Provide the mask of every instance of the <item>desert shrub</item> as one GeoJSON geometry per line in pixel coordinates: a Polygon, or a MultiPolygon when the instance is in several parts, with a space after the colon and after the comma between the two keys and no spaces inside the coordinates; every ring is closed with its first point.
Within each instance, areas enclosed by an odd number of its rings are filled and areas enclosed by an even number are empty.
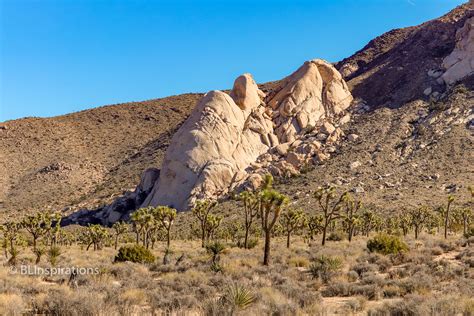
{"type": "Polygon", "coordinates": [[[439,240],[438,245],[444,252],[447,252],[452,251],[456,249],[456,245],[453,243],[444,241],[440,241],[439,240]]]}
{"type": "Polygon", "coordinates": [[[364,258],[369,264],[373,264],[377,267],[378,271],[383,273],[388,271],[392,266],[392,263],[390,259],[384,256],[380,255],[376,253],[371,253],[367,255],[361,257],[356,261],[363,262],[364,258]]]}
{"type": "Polygon", "coordinates": [[[351,270],[356,272],[357,273],[359,277],[366,273],[370,272],[374,272],[378,270],[378,269],[377,265],[366,262],[360,262],[351,267],[351,270]]]}
{"type": "Polygon", "coordinates": [[[48,251],[48,258],[51,265],[55,266],[59,257],[61,253],[61,249],[60,248],[56,246],[52,246],[48,251]]]}
{"type": "Polygon", "coordinates": [[[360,284],[364,285],[368,284],[373,285],[377,285],[381,286],[385,284],[385,279],[381,276],[371,272],[370,272],[363,274],[360,284]]]}
{"type": "Polygon", "coordinates": [[[366,307],[367,303],[367,298],[363,296],[359,296],[355,298],[351,300],[350,300],[346,303],[351,313],[358,313],[364,311],[366,307]]]}
{"type": "Polygon", "coordinates": [[[465,239],[466,238],[474,237],[474,226],[470,227],[469,227],[464,235],[465,239]]]}
{"type": "Polygon", "coordinates": [[[365,285],[344,283],[342,282],[337,282],[329,285],[322,290],[321,293],[323,297],[333,297],[362,296],[370,300],[375,300],[379,299],[381,295],[381,291],[378,286],[369,284],[365,285]]]}
{"type": "Polygon", "coordinates": [[[331,232],[327,238],[328,241],[340,241],[344,240],[345,236],[343,232],[339,231],[335,231],[337,232],[331,232]]]}
{"type": "Polygon", "coordinates": [[[431,254],[435,256],[438,256],[442,254],[443,253],[443,249],[440,247],[434,247],[436,248],[432,248],[430,251],[431,254]]]}
{"type": "Polygon", "coordinates": [[[119,251],[115,258],[115,262],[123,262],[128,261],[138,263],[153,263],[155,260],[155,258],[151,251],[140,245],[128,245],[120,247],[119,251]]]}
{"type": "Polygon", "coordinates": [[[472,268],[474,268],[474,249],[472,246],[471,248],[467,248],[461,252],[456,256],[456,259],[461,261],[469,267],[472,268]]]}
{"type": "Polygon", "coordinates": [[[341,258],[322,255],[319,257],[315,258],[309,268],[309,272],[310,272],[313,278],[318,278],[322,280],[322,281],[326,283],[331,280],[335,273],[339,271],[342,267],[342,262],[341,258]]]}
{"type": "Polygon", "coordinates": [[[359,275],[356,271],[352,270],[350,270],[347,274],[347,278],[349,282],[354,282],[358,280],[359,276],[359,275]]]}
{"type": "Polygon", "coordinates": [[[367,247],[370,252],[377,252],[385,255],[392,254],[396,254],[408,251],[408,246],[402,241],[398,237],[386,234],[378,234],[374,238],[367,240],[367,247]]]}
{"type": "MultiPolygon", "coordinates": [[[[258,244],[259,241],[258,238],[249,238],[247,242],[247,249],[251,249],[255,248],[258,244]]],[[[244,248],[245,247],[244,242],[244,240],[240,240],[240,238],[237,242],[236,246],[240,248],[244,248]]]]}
{"type": "Polygon", "coordinates": [[[342,282],[338,282],[330,284],[329,285],[321,290],[321,293],[323,297],[334,297],[339,296],[341,297],[350,296],[350,284],[342,282]]]}
{"type": "Polygon", "coordinates": [[[297,256],[290,258],[288,261],[289,266],[298,267],[308,267],[310,264],[309,260],[307,258],[299,256],[297,256]]]}
{"type": "Polygon", "coordinates": [[[398,286],[396,285],[387,285],[383,287],[382,291],[385,298],[390,298],[403,296],[405,293],[405,291],[398,286]]]}
{"type": "Polygon", "coordinates": [[[379,299],[381,295],[381,291],[379,287],[375,285],[371,284],[363,285],[354,284],[349,287],[349,296],[353,296],[358,295],[365,297],[369,300],[377,300],[379,299]]]}

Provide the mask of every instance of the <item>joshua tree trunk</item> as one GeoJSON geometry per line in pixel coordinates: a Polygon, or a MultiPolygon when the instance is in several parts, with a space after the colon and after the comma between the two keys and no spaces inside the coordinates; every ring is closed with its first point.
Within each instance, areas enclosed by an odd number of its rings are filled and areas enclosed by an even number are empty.
{"type": "Polygon", "coordinates": [[[33,251],[36,251],[37,245],[37,237],[35,236],[33,236],[33,251]]]}
{"type": "Polygon", "coordinates": [[[287,245],[286,243],[287,248],[290,248],[290,239],[291,231],[288,231],[287,234],[287,245]]]}
{"type": "Polygon", "coordinates": [[[325,220],[325,223],[323,227],[322,241],[322,245],[324,246],[326,241],[326,237],[328,225],[329,224],[327,220],[325,220]]]}
{"type": "Polygon", "coordinates": [[[244,249],[248,249],[248,241],[249,229],[247,226],[245,232],[244,245],[244,249]]]}
{"type": "Polygon", "coordinates": [[[170,248],[170,231],[171,225],[170,225],[167,230],[167,248],[170,248]]]}
{"type": "Polygon", "coordinates": [[[270,230],[265,230],[265,236],[264,255],[264,259],[263,264],[267,266],[270,264],[270,248],[271,234],[270,230]]]}

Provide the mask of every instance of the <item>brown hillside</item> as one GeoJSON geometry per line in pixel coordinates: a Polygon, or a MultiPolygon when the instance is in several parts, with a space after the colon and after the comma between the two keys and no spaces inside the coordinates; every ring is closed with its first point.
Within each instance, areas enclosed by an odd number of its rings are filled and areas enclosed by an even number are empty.
{"type": "Polygon", "coordinates": [[[48,208],[57,209],[87,207],[93,207],[110,201],[114,195],[119,195],[125,190],[135,186],[143,170],[150,166],[159,166],[170,136],[189,114],[201,94],[186,94],[160,99],[107,106],[52,118],[28,118],[2,123],[0,131],[0,169],[2,177],[0,179],[0,211],[16,214],[17,209],[25,211],[48,208]]]}

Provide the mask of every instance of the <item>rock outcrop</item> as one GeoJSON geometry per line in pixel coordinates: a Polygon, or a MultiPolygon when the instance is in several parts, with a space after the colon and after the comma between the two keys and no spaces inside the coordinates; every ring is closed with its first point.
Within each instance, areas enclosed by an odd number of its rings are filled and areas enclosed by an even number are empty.
{"type": "Polygon", "coordinates": [[[250,75],[246,74],[237,78],[231,93],[232,97],[222,91],[211,91],[204,96],[188,119],[173,137],[161,169],[161,175],[152,192],[145,201],[143,205],[170,205],[180,210],[186,209],[197,199],[209,198],[225,194],[237,171],[244,169],[260,155],[268,150],[270,146],[268,134],[272,133],[271,121],[263,117],[261,104],[263,95],[250,75]]]}
{"type": "Polygon", "coordinates": [[[260,90],[250,74],[245,74],[237,78],[230,94],[219,91],[211,91],[202,98],[188,119],[173,137],[163,163],[160,176],[142,206],[170,205],[180,210],[187,210],[198,199],[213,199],[223,196],[231,190],[245,185],[256,186],[262,181],[258,180],[266,171],[274,174],[297,173],[302,165],[327,158],[314,134],[312,138],[307,136],[318,131],[327,133],[321,138],[333,143],[342,135],[341,130],[333,126],[329,121],[336,122],[350,105],[352,97],[341,75],[332,65],[322,60],[313,60],[307,62],[295,72],[282,81],[268,97],[260,90]],[[328,131],[328,124],[333,128],[328,131]]]}
{"type": "Polygon", "coordinates": [[[458,30],[456,34],[456,45],[453,51],[443,61],[443,66],[446,70],[442,77],[446,84],[450,85],[463,78],[474,73],[474,17],[467,19],[463,27],[458,30]]]}

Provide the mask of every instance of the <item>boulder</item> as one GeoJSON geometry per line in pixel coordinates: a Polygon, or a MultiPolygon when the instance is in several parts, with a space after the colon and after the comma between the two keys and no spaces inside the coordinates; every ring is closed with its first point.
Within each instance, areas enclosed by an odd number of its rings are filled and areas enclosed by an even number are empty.
{"type": "Polygon", "coordinates": [[[329,135],[333,133],[334,132],[336,128],[330,123],[329,122],[325,122],[322,127],[321,130],[324,133],[329,135]]]}
{"type": "Polygon", "coordinates": [[[441,77],[446,84],[451,85],[463,78],[473,73],[474,73],[474,17],[467,19],[463,27],[459,29],[456,34],[456,44],[454,50],[443,61],[443,66],[446,71],[441,77]]]}
{"type": "Polygon", "coordinates": [[[362,165],[359,161],[355,161],[349,164],[349,168],[352,170],[356,169],[362,165]]]}
{"type": "Polygon", "coordinates": [[[286,162],[287,162],[292,165],[297,169],[301,167],[306,161],[305,155],[296,153],[294,152],[289,152],[286,158],[286,162]]]}
{"type": "Polygon", "coordinates": [[[290,143],[282,143],[284,144],[280,144],[274,148],[279,155],[284,156],[288,153],[288,151],[290,148],[290,143]]]}
{"type": "Polygon", "coordinates": [[[240,76],[235,80],[233,88],[230,95],[236,104],[243,110],[248,110],[253,108],[260,103],[260,94],[256,84],[254,80],[250,74],[247,73],[240,76]]]}
{"type": "Polygon", "coordinates": [[[330,64],[322,60],[318,59],[306,62],[294,73],[282,80],[275,93],[267,97],[267,103],[273,110],[278,111],[279,115],[276,120],[276,127],[275,132],[281,142],[290,142],[297,138],[295,136],[308,126],[317,126],[320,120],[340,113],[344,110],[348,108],[352,101],[352,97],[346,84],[339,72],[330,64]]]}
{"type": "Polygon", "coordinates": [[[348,140],[352,142],[356,141],[359,137],[357,134],[349,134],[347,137],[348,140]]]}
{"type": "Polygon", "coordinates": [[[250,74],[243,74],[236,79],[232,90],[229,94],[219,91],[211,91],[202,98],[189,117],[175,134],[165,155],[160,176],[153,184],[151,192],[141,206],[169,205],[179,210],[187,210],[199,199],[215,199],[228,193],[230,189],[241,188],[247,181],[251,187],[257,186],[258,177],[252,175],[268,171],[275,175],[297,174],[299,168],[309,161],[313,155],[320,154],[317,159],[321,161],[329,157],[320,153],[321,144],[314,138],[310,141],[302,137],[310,127],[321,126],[325,140],[330,134],[333,142],[338,139],[342,131],[326,121],[330,119],[336,121],[351,104],[352,98],[347,85],[340,74],[331,64],[321,60],[313,60],[305,63],[295,72],[281,81],[267,97],[258,87],[250,74]],[[282,161],[277,155],[287,157],[282,161]]]}
{"type": "Polygon", "coordinates": [[[259,111],[260,99],[257,86],[248,74],[238,77],[230,94],[235,97],[236,102],[232,97],[221,91],[211,91],[202,98],[190,116],[173,137],[164,159],[160,178],[155,182],[153,190],[141,206],[169,205],[179,210],[186,210],[198,199],[211,199],[226,194],[236,172],[246,168],[270,148],[267,134],[271,132],[272,124],[262,116],[263,111],[259,111]]]}

